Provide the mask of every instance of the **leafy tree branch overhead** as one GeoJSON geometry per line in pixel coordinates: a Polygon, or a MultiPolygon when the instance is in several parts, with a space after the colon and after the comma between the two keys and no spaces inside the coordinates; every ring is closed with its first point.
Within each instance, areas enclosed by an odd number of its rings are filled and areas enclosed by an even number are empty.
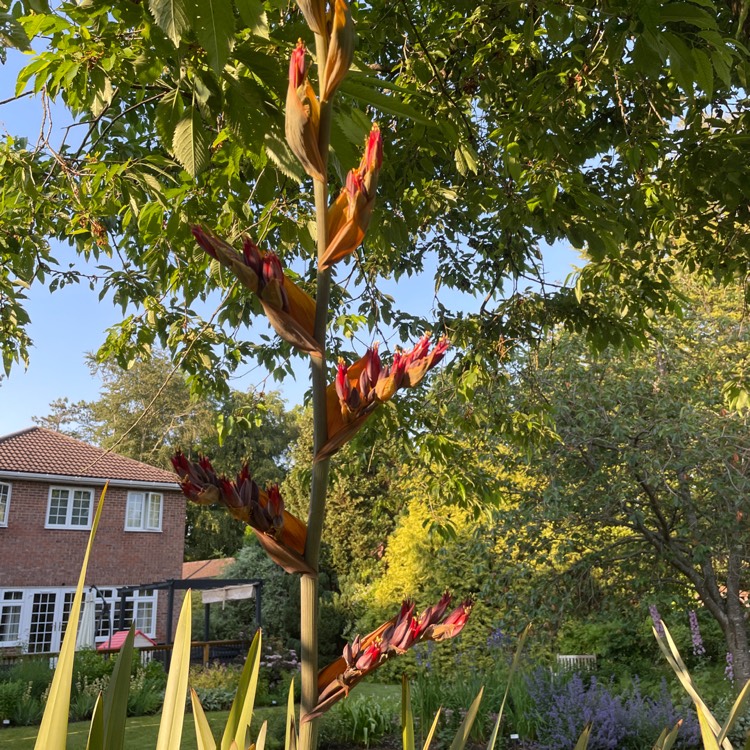
{"type": "MultiPolygon", "coordinates": [[[[333,282],[334,320],[351,329],[410,321],[408,311],[375,289],[376,275],[412,275],[433,256],[441,286],[473,291],[483,302],[475,313],[438,306],[440,321],[455,341],[495,355],[498,342],[526,341],[557,321],[583,332],[600,348],[610,343],[636,344],[651,326],[651,310],[674,309],[674,271],[683,264],[729,282],[748,272],[747,205],[742,185],[748,170],[746,140],[747,25],[737,4],[721,2],[636,4],[622,0],[583,7],[546,3],[372,3],[351,9],[358,36],[351,74],[341,82],[331,130],[330,164],[342,182],[356,163],[373,113],[387,132],[385,159],[367,240],[333,282]],[[526,287],[542,270],[541,247],[559,240],[583,251],[589,260],[572,289],[526,287]]],[[[290,368],[287,348],[243,341],[235,329],[260,311],[260,302],[247,299],[226,272],[196,248],[188,232],[191,224],[210,226],[231,241],[248,230],[298,273],[301,289],[308,289],[313,273],[313,195],[284,138],[285,71],[276,63],[292,51],[306,24],[298,8],[273,0],[211,3],[98,1],[50,6],[43,0],[13,2],[0,25],[4,45],[33,51],[15,90],[61,101],[80,124],[60,150],[5,136],[1,147],[0,306],[5,371],[29,357],[24,291],[30,284],[56,285],[79,278],[80,271],[57,263],[50,238],[68,241],[98,264],[100,293],[126,310],[124,323],[109,334],[102,353],[129,362],[157,343],[180,356],[200,387],[222,390],[225,373],[252,356],[281,378],[290,368]],[[222,289],[228,300],[214,320],[201,320],[194,306],[206,294],[207,288],[222,289]]]]}

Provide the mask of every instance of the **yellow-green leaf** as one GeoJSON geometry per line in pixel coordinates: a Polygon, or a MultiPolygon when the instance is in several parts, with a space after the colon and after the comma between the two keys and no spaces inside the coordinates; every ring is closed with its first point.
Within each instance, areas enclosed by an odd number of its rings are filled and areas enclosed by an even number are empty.
{"type": "Polygon", "coordinates": [[[71,624],[66,630],[57,665],[49,691],[46,705],[35,746],[35,750],[65,750],[66,745],[69,710],[77,631],[89,558],[100,519],[108,485],[102,490],[91,529],[68,622],[71,624]]]}
{"type": "Polygon", "coordinates": [[[505,691],[492,734],[487,746],[487,750],[493,750],[495,746],[501,725],[502,719],[510,688],[511,682],[520,662],[522,651],[532,624],[528,624],[520,637],[508,675],[505,691]]]}
{"type": "Polygon", "coordinates": [[[476,717],[482,697],[484,688],[481,688],[478,694],[471,705],[458,730],[455,738],[450,747],[450,750],[463,750],[468,740],[472,726],[476,717]]]}
{"type": "Polygon", "coordinates": [[[171,662],[164,699],[156,750],[180,750],[180,746],[186,701],[190,662],[192,599],[192,591],[188,590],[183,601],[172,651],[171,662]]]}
{"type": "Polygon", "coordinates": [[[574,750],[586,750],[589,741],[591,730],[591,724],[587,724],[585,727],[576,744],[574,750]]]}
{"type": "Polygon", "coordinates": [[[411,705],[410,688],[406,674],[402,674],[402,681],[401,719],[403,750],[415,750],[414,727],[411,705]]]}
{"type": "Polygon", "coordinates": [[[100,692],[96,700],[91,719],[89,729],[89,733],[87,741],[86,750],[110,750],[104,741],[104,719],[102,695],[100,692]]]}
{"type": "Polygon", "coordinates": [[[750,680],[745,685],[740,693],[737,697],[733,705],[729,715],[717,739],[720,745],[724,740],[737,719],[741,714],[750,693],[750,680]]]}
{"type": "Polygon", "coordinates": [[[261,637],[261,631],[257,630],[251,645],[240,678],[236,695],[231,707],[221,744],[222,750],[228,750],[234,740],[241,749],[245,747],[245,736],[251,720],[257,686],[260,661],[261,637]]]}
{"type": "Polygon", "coordinates": [[[264,721],[259,732],[258,737],[255,744],[255,750],[264,750],[267,734],[268,726],[268,722],[264,721]]]}
{"type": "Polygon", "coordinates": [[[427,737],[423,746],[423,750],[429,750],[431,743],[437,728],[438,722],[442,708],[439,708],[436,714],[427,737]]]}
{"type": "Polygon", "coordinates": [[[104,747],[108,750],[121,750],[124,746],[125,723],[127,715],[131,671],[134,643],[135,625],[132,624],[117,658],[103,701],[104,739],[104,747]]]}
{"type": "Polygon", "coordinates": [[[204,712],[198,696],[195,690],[191,686],[190,690],[191,700],[198,750],[216,750],[216,745],[209,724],[204,712]]]}
{"type": "Polygon", "coordinates": [[[298,742],[298,736],[296,728],[296,722],[294,696],[294,681],[293,678],[290,685],[287,709],[286,729],[285,746],[285,750],[297,750],[298,742]]]}
{"type": "Polygon", "coordinates": [[[711,728],[708,718],[705,713],[697,704],[696,707],[704,750],[720,750],[720,746],[714,733],[711,728]]]}

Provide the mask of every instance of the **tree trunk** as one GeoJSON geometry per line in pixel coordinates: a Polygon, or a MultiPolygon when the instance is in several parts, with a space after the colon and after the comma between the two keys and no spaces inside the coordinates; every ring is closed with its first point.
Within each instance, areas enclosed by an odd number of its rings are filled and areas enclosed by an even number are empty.
{"type": "Polygon", "coordinates": [[[726,602],[727,623],[724,631],[727,641],[729,652],[732,656],[732,663],[735,682],[741,687],[750,679],[750,653],[748,646],[747,608],[740,599],[740,583],[742,568],[742,552],[736,548],[730,552],[728,559],[726,602]]]}

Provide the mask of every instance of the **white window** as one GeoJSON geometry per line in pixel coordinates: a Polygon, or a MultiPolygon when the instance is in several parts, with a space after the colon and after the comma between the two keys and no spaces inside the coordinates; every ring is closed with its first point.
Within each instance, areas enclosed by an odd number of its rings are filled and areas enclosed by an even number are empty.
{"type": "Polygon", "coordinates": [[[88,529],[91,524],[91,517],[93,494],[91,489],[60,487],[51,487],[50,492],[46,527],[51,528],[88,529]]]}
{"type": "Polygon", "coordinates": [[[136,628],[141,630],[144,633],[151,636],[155,635],[155,596],[152,591],[136,594],[134,604],[134,620],[136,628]]]}
{"type": "Polygon", "coordinates": [[[16,643],[19,639],[21,617],[23,602],[23,591],[4,591],[0,599],[0,644],[16,643]]]}
{"type": "Polygon", "coordinates": [[[0,483],[0,527],[5,527],[8,523],[8,516],[11,492],[11,485],[6,483],[0,483]]]}
{"type": "Polygon", "coordinates": [[[158,493],[146,492],[128,492],[125,526],[125,530],[134,531],[161,531],[162,523],[162,495],[158,493]]]}
{"type": "MultiPolygon", "coordinates": [[[[155,638],[156,634],[157,592],[153,590],[146,590],[142,591],[135,591],[127,596],[123,616],[124,624],[127,629],[131,623],[135,623],[135,627],[150,637],[155,638]]],[[[113,606],[114,626],[115,630],[119,629],[120,617],[120,599],[116,596],[112,601],[113,606]]]]}

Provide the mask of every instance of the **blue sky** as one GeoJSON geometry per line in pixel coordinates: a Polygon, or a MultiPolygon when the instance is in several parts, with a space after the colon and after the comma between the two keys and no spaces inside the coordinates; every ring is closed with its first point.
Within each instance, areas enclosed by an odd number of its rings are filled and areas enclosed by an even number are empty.
{"type": "MultiPolygon", "coordinates": [[[[52,293],[39,284],[29,291],[27,308],[32,321],[29,332],[33,342],[28,370],[18,365],[8,378],[0,381],[0,436],[32,426],[32,417],[47,415],[49,402],[65,396],[72,401],[96,399],[100,386],[98,378],[92,377],[85,363],[85,353],[95,351],[104,341],[106,329],[122,319],[121,308],[113,306],[109,299],[98,301],[98,290],[90,290],[88,285],[71,285],[52,293]]],[[[428,268],[423,276],[399,281],[385,280],[382,285],[384,291],[399,300],[409,299],[405,306],[410,313],[429,317],[434,304],[434,276],[428,268]]],[[[23,135],[35,142],[42,124],[42,108],[39,99],[31,97],[0,106],[0,132],[23,135]]],[[[549,281],[563,281],[577,260],[575,252],[556,245],[544,254],[549,281]]],[[[13,96],[17,72],[26,62],[23,55],[10,50],[7,64],[0,67],[0,102],[13,96]]],[[[290,403],[299,403],[308,384],[305,376],[280,385],[269,382],[268,388],[279,389],[290,403]]],[[[478,310],[480,302],[470,296],[442,289],[439,297],[448,306],[458,306],[466,311],[478,310]]],[[[53,107],[50,142],[57,146],[70,119],[63,107],[53,107]]],[[[249,365],[232,386],[243,389],[261,385],[265,374],[249,365]]],[[[58,260],[81,263],[69,248],[58,245],[55,249],[58,260]]]]}

